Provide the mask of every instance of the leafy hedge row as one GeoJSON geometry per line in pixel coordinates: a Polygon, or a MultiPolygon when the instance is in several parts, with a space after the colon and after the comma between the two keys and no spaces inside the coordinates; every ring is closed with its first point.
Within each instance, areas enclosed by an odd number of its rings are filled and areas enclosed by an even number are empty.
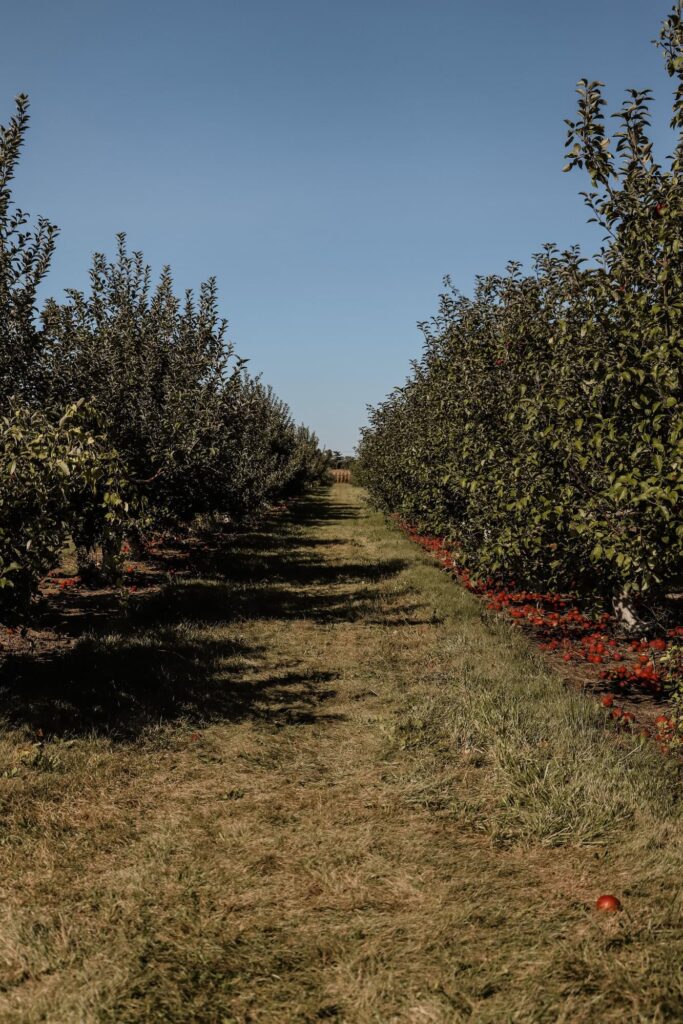
{"type": "Polygon", "coordinates": [[[165,267],[155,287],[141,253],[128,253],[124,235],[119,236],[116,259],[94,255],[87,293],[69,289],[64,302],[48,301],[38,317],[36,291],[48,271],[56,240],[57,229],[43,218],[32,229],[25,214],[13,205],[11,185],[28,125],[28,99],[21,95],[8,126],[0,126],[0,604],[25,607],[41,578],[53,565],[67,536],[75,541],[81,567],[117,574],[124,535],[192,520],[197,514],[219,514],[237,524],[258,514],[272,501],[295,494],[324,479],[327,461],[313,433],[293,421],[288,409],[258,378],[253,377],[226,338],[226,323],[218,316],[215,280],[203,283],[197,297],[188,290],[181,301],[175,294],[170,269],[165,267]]]}
{"type": "Polygon", "coordinates": [[[586,263],[575,248],[562,253],[549,244],[535,257],[531,274],[510,263],[506,274],[479,278],[471,299],[446,286],[437,316],[422,326],[426,346],[408,381],[372,412],[359,449],[360,475],[381,507],[459,544],[464,560],[480,575],[517,578],[532,584],[597,591],[629,603],[670,586],[683,564],[683,528],[679,511],[683,488],[683,423],[680,386],[683,326],[683,19],[679,2],[662,26],[660,44],[676,88],[672,124],[677,136],[675,152],[664,169],[655,161],[647,132],[649,92],[631,91],[615,117],[617,127],[611,139],[606,133],[601,82],[580,82],[578,120],[569,122],[567,168],[586,167],[592,184],[584,199],[606,236],[596,260],[586,263]]]}
{"type": "Polygon", "coordinates": [[[100,544],[110,568],[115,568],[130,510],[124,496],[126,483],[120,458],[108,445],[106,440],[93,434],[86,426],[82,407],[72,404],[56,424],[42,413],[19,406],[0,422],[0,591],[12,590],[13,601],[25,605],[45,572],[57,563],[60,550],[70,535],[85,552],[100,544]]]}

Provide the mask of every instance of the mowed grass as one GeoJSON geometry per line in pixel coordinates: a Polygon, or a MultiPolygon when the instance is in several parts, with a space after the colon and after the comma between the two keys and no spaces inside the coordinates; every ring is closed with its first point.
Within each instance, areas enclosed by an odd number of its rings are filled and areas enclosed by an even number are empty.
{"type": "Polygon", "coordinates": [[[306,1022],[654,1022],[683,1020],[683,934],[680,904],[683,848],[677,768],[653,747],[613,733],[591,701],[566,689],[521,637],[503,623],[483,616],[481,606],[366,506],[360,490],[340,483],[257,531],[215,547],[198,578],[171,584],[159,595],[142,598],[71,650],[47,660],[20,659],[3,672],[5,725],[0,742],[0,1022],[71,1024],[306,1022]],[[602,892],[616,892],[625,907],[619,915],[598,915],[592,905],[602,892]],[[46,734],[42,746],[32,746],[38,728],[46,734]]]}

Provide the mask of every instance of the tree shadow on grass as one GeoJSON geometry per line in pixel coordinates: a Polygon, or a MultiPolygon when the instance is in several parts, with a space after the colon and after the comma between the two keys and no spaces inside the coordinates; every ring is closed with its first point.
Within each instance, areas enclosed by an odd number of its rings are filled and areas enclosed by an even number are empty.
{"type": "Polygon", "coordinates": [[[324,497],[315,494],[297,501],[287,515],[290,522],[297,523],[304,523],[309,526],[325,526],[334,522],[356,520],[367,517],[367,511],[358,507],[336,502],[324,497]]]}
{"type": "Polygon", "coordinates": [[[15,658],[3,680],[0,695],[5,722],[50,736],[71,737],[103,734],[115,741],[131,741],[158,724],[185,721],[189,727],[201,727],[217,721],[255,719],[277,724],[304,724],[336,717],[324,713],[323,706],[336,692],[328,686],[336,677],[336,673],[284,671],[256,679],[253,674],[258,664],[266,652],[238,641],[214,640],[201,635],[195,639],[169,628],[145,633],[85,638],[66,654],[38,659],[15,658]]]}
{"type": "Polygon", "coordinates": [[[355,583],[373,584],[394,576],[406,566],[405,560],[394,559],[379,563],[346,562],[337,564],[319,558],[299,548],[292,548],[287,551],[270,551],[256,554],[238,549],[228,549],[215,553],[204,574],[205,578],[229,581],[233,583],[283,583],[295,588],[316,585],[355,583]]]}
{"type": "Polygon", "coordinates": [[[215,580],[182,582],[150,597],[141,607],[136,619],[152,628],[155,622],[190,623],[212,626],[253,620],[274,621],[295,621],[306,620],[325,625],[363,621],[379,625],[419,625],[435,622],[432,613],[425,615],[424,604],[402,600],[396,615],[379,605],[376,594],[365,587],[331,593],[323,589],[300,591],[276,584],[261,584],[249,583],[241,586],[215,580]]]}
{"type": "Polygon", "coordinates": [[[324,624],[359,621],[402,626],[427,622],[422,606],[402,600],[396,614],[379,603],[375,585],[396,576],[407,564],[398,558],[379,563],[331,562],[325,556],[327,542],[299,535],[300,526],[353,517],[347,507],[327,506],[318,499],[305,502],[270,529],[220,539],[217,546],[200,554],[209,578],[184,578],[147,594],[134,595],[117,613],[106,600],[103,617],[81,616],[89,631],[72,646],[47,648],[42,654],[16,653],[4,665],[0,687],[0,708],[8,724],[59,736],[104,734],[116,741],[131,741],[153,725],[182,720],[196,726],[219,720],[257,719],[274,724],[303,724],[336,719],[323,706],[335,694],[328,684],[336,677],[331,672],[301,673],[290,665],[272,669],[273,652],[236,637],[222,635],[221,627],[252,620],[306,620],[324,624]]]}

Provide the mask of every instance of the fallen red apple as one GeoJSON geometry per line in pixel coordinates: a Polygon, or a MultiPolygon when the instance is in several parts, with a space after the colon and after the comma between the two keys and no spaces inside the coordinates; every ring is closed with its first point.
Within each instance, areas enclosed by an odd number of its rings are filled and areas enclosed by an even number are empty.
{"type": "Polygon", "coordinates": [[[621,901],[615,896],[610,894],[606,894],[599,897],[596,902],[596,910],[608,912],[613,912],[621,909],[621,901]]]}

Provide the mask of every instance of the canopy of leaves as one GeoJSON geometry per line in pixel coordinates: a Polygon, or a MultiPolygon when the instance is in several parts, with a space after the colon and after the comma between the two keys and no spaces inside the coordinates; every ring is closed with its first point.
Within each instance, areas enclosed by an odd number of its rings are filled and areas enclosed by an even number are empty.
{"type": "Polygon", "coordinates": [[[600,83],[580,81],[578,119],[568,122],[568,168],[586,167],[592,187],[584,196],[592,215],[605,229],[605,241],[594,265],[587,267],[575,249],[563,253],[548,245],[535,258],[531,275],[512,263],[506,275],[479,278],[473,298],[462,297],[447,284],[437,317],[423,326],[426,347],[408,382],[372,412],[360,446],[360,473],[379,505],[432,532],[450,536],[476,573],[557,586],[642,595],[666,587],[681,569],[683,550],[680,504],[683,490],[680,380],[683,328],[683,167],[683,26],[680,2],[663,25],[660,41],[676,86],[672,124],[680,139],[666,168],[655,163],[647,133],[649,93],[632,91],[614,118],[617,130],[608,138],[600,83]]]}
{"type": "Polygon", "coordinates": [[[27,215],[13,206],[11,186],[28,125],[28,98],[21,95],[7,127],[0,126],[0,583],[6,603],[25,607],[41,576],[53,566],[68,536],[89,561],[100,548],[103,568],[116,572],[124,532],[191,519],[199,513],[221,515],[235,525],[260,514],[269,503],[298,493],[324,479],[327,462],[312,432],[294,423],[287,408],[260,380],[252,378],[226,338],[226,322],[219,316],[215,279],[203,283],[197,296],[188,290],[181,301],[175,294],[170,269],[165,266],[155,287],[141,253],[128,251],[124,234],[119,235],[115,260],[96,253],[91,266],[89,291],[68,290],[64,302],[47,301],[40,317],[36,308],[37,289],[48,270],[58,231],[42,218],[31,231],[27,215]]]}
{"type": "Polygon", "coordinates": [[[127,520],[126,485],[118,455],[109,449],[106,440],[94,434],[87,426],[88,410],[80,405],[71,405],[56,425],[40,411],[18,406],[0,421],[0,602],[24,609],[39,581],[56,563],[61,548],[69,535],[78,543],[98,544],[118,549],[127,520]]]}

